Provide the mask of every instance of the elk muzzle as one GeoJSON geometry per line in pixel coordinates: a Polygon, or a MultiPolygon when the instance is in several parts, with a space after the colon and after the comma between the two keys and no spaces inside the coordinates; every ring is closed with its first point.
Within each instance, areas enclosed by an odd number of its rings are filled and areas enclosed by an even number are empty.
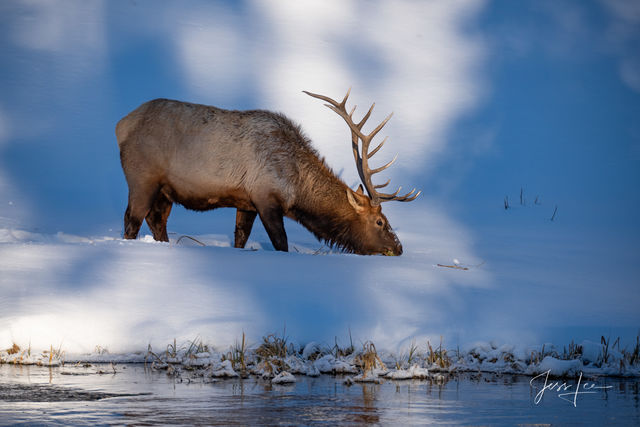
{"type": "Polygon", "coordinates": [[[389,256],[397,256],[402,255],[403,251],[402,245],[400,243],[396,237],[396,241],[394,246],[389,248],[386,248],[386,251],[382,253],[382,255],[389,256]]]}

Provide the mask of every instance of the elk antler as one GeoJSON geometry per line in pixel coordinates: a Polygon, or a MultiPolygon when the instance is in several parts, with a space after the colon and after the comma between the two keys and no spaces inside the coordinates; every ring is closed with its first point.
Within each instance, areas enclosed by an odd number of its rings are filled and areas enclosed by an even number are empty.
{"type": "Polygon", "coordinates": [[[369,169],[368,160],[377,153],[386,141],[386,136],[377,147],[369,152],[369,146],[372,139],[385,125],[392,116],[393,112],[379,124],[372,132],[367,135],[362,133],[362,128],[370,116],[375,105],[374,103],[359,123],[354,123],[353,116],[356,107],[355,105],[349,114],[346,110],[346,103],[351,91],[350,88],[341,103],[323,95],[311,93],[307,91],[302,91],[308,95],[328,102],[326,106],[342,117],[351,129],[352,141],[352,147],[358,173],[365,188],[373,204],[378,205],[382,202],[394,200],[405,202],[413,201],[421,194],[421,190],[415,193],[415,188],[403,196],[398,196],[401,186],[393,193],[379,193],[377,189],[386,187],[390,181],[380,185],[374,185],[372,182],[372,175],[380,172],[392,165],[396,161],[397,155],[389,162],[383,166],[373,169],[369,169]],[[359,148],[359,140],[363,142],[359,148]]]}

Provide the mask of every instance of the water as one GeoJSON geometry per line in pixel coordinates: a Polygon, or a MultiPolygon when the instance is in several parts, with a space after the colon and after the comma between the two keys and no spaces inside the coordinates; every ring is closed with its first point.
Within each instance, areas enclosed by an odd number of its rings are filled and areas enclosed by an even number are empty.
{"type": "MultiPolygon", "coordinates": [[[[344,385],[344,377],[322,376],[316,378],[297,376],[297,383],[290,385],[275,385],[258,378],[221,380],[205,384],[201,378],[177,380],[161,372],[153,372],[140,365],[117,365],[115,374],[109,365],[54,368],[0,365],[0,425],[56,424],[61,425],[138,425],[161,424],[185,425],[292,424],[369,424],[496,425],[532,424],[541,425],[640,425],[639,380],[601,378],[584,380],[603,388],[592,394],[578,395],[575,408],[572,395],[568,401],[559,398],[556,391],[547,390],[538,405],[534,401],[544,379],[532,389],[529,377],[464,374],[441,381],[433,380],[385,381],[380,384],[364,384],[344,385]]],[[[575,379],[566,383],[575,385],[575,379]]]]}

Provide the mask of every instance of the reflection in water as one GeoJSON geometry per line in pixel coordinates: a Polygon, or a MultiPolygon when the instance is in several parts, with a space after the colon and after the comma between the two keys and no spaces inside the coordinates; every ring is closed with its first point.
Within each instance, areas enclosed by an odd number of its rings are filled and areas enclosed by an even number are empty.
{"type": "Polygon", "coordinates": [[[354,386],[362,388],[362,401],[361,405],[356,405],[352,407],[353,413],[348,418],[349,421],[360,423],[379,423],[380,419],[376,402],[380,386],[379,384],[365,383],[354,386]]]}
{"type": "Polygon", "coordinates": [[[520,424],[557,424],[640,425],[639,385],[637,379],[601,378],[591,379],[600,385],[613,387],[595,395],[581,395],[576,407],[548,392],[538,405],[534,403],[535,391],[525,376],[463,374],[452,376],[435,376],[425,380],[385,381],[380,384],[373,383],[345,385],[343,377],[322,376],[315,378],[299,376],[295,385],[272,385],[269,381],[256,378],[223,380],[207,383],[197,378],[177,380],[161,372],[150,371],[139,365],[118,365],[117,374],[99,375],[96,366],[51,368],[0,365],[0,424],[31,423],[55,423],[81,425],[110,424],[202,424],[217,425],[244,424],[345,424],[428,424],[433,425],[472,424],[507,425],[520,424]]]}

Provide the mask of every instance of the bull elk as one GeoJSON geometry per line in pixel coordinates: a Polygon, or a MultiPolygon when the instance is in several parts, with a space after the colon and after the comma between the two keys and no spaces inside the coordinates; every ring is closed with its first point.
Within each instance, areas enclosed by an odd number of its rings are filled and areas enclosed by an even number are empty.
{"type": "Polygon", "coordinates": [[[166,225],[173,203],[178,203],[189,209],[202,211],[223,207],[237,208],[234,246],[239,249],[245,246],[255,219],[258,214],[276,251],[288,251],[288,244],[283,222],[284,215],[301,223],[319,239],[344,251],[360,254],[401,255],[402,247],[381,209],[381,203],[393,200],[405,202],[414,200],[421,193],[414,190],[399,196],[400,188],[393,193],[378,192],[390,182],[378,186],[372,183],[372,176],[389,167],[395,159],[383,166],[371,169],[367,161],[382,148],[386,138],[373,150],[369,149],[370,142],[390,118],[391,114],[367,135],[361,130],[371,114],[374,103],[358,124],[353,121],[354,108],[347,114],[346,105],[350,90],[340,103],[325,96],[304,91],[310,96],[326,101],[326,105],[346,121],[351,131],[353,154],[362,184],[355,192],[338,178],[320,157],[300,128],[282,114],[263,110],[235,111],[165,99],[156,99],[143,104],[118,122],[116,132],[122,165],[129,189],[128,205],[124,217],[124,239],[135,239],[144,219],[157,241],[168,241],[166,225]]]}

